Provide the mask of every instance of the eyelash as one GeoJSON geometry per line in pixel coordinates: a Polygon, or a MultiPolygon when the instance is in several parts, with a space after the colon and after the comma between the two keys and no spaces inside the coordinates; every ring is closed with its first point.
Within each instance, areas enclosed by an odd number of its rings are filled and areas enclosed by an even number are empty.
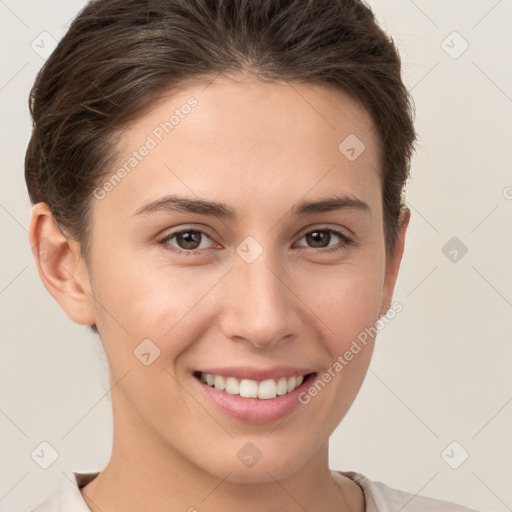
{"type": "MultiPolygon", "coordinates": [[[[189,232],[195,232],[205,236],[211,240],[213,239],[204,231],[193,227],[172,232],[157,240],[159,244],[163,245],[165,249],[175,253],[182,254],[189,256],[192,256],[200,254],[201,250],[197,249],[185,250],[174,247],[169,245],[168,242],[174,238],[178,234],[189,232]]],[[[319,228],[306,232],[300,239],[311,233],[319,231],[322,232],[326,232],[337,236],[344,242],[343,246],[326,249],[323,248],[303,247],[314,251],[316,250],[321,253],[334,253],[339,251],[346,250],[348,246],[355,244],[354,240],[338,230],[331,228],[319,228]]],[[[208,251],[212,249],[204,249],[208,251]]]]}

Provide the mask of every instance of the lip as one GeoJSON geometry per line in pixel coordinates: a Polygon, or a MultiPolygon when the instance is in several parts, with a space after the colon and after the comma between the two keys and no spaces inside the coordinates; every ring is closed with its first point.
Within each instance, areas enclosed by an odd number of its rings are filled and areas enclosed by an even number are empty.
{"type": "MultiPolygon", "coordinates": [[[[196,375],[192,375],[193,380],[207,399],[211,403],[224,414],[247,423],[258,424],[264,424],[279,420],[288,415],[301,404],[298,398],[301,393],[310,386],[310,382],[316,376],[315,372],[294,373],[287,369],[288,373],[281,373],[280,376],[304,375],[309,374],[300,385],[292,392],[269,399],[247,398],[229,394],[224,391],[220,391],[200,380],[196,375]]],[[[269,375],[270,371],[274,371],[269,378],[275,378],[277,374],[275,369],[262,372],[249,372],[245,370],[235,375],[233,371],[221,374],[219,369],[215,369],[216,375],[230,376],[238,378],[250,378],[257,380],[265,380],[260,378],[254,379],[254,375],[269,375]],[[251,374],[253,377],[246,377],[251,374]],[[236,375],[245,375],[240,377],[236,375]]],[[[209,371],[203,373],[215,373],[209,371]]],[[[228,369],[222,369],[224,372],[228,369]]]]}
{"type": "Polygon", "coordinates": [[[231,367],[213,368],[200,369],[197,371],[206,374],[220,375],[226,377],[234,377],[240,380],[243,379],[249,379],[258,381],[262,381],[268,379],[278,379],[281,377],[287,377],[304,375],[314,373],[313,369],[304,367],[282,366],[260,369],[247,366],[243,367],[237,366],[239,367],[229,366],[231,367]]]}

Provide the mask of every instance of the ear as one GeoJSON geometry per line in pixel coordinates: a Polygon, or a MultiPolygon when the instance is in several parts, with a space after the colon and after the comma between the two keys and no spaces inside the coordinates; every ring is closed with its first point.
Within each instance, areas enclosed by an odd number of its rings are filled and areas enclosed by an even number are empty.
{"type": "Polygon", "coordinates": [[[44,286],[71,319],[78,324],[89,325],[95,324],[94,310],[88,270],[85,263],[80,255],[79,245],[76,241],[68,240],[59,227],[46,203],[41,202],[33,206],[30,219],[29,238],[38,271],[44,286]]]}
{"type": "Polygon", "coordinates": [[[398,223],[399,229],[394,251],[386,263],[386,268],[383,289],[383,298],[379,318],[386,314],[391,305],[395,285],[405,245],[405,238],[406,232],[410,219],[410,211],[407,207],[403,207],[400,212],[398,223]]]}

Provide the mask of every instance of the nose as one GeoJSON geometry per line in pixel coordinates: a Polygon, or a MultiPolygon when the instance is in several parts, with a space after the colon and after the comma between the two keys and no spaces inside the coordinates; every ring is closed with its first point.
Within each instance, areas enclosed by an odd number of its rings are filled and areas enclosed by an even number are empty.
{"type": "Polygon", "coordinates": [[[224,335],[233,340],[244,340],[259,348],[269,348],[293,338],[300,332],[300,317],[297,307],[298,300],[295,296],[289,282],[289,277],[270,255],[271,251],[265,250],[256,260],[251,263],[236,255],[234,266],[227,279],[225,291],[228,295],[221,316],[221,327],[224,335]]]}

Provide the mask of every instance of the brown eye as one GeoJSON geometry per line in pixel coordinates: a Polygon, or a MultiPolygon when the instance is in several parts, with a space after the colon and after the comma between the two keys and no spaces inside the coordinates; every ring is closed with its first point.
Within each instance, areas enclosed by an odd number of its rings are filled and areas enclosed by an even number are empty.
{"type": "Polygon", "coordinates": [[[175,235],[178,246],[183,249],[196,249],[199,247],[201,238],[201,233],[197,231],[183,231],[185,232],[180,232],[175,235]]]}
{"type": "Polygon", "coordinates": [[[307,248],[316,249],[320,249],[320,252],[332,252],[344,249],[353,242],[351,239],[339,231],[331,228],[326,228],[322,229],[316,229],[305,234],[302,238],[306,240],[308,244],[307,248]],[[339,238],[343,243],[341,246],[339,244],[329,245],[333,238],[339,238]],[[329,248],[325,250],[321,249],[329,248]]]}
{"type": "Polygon", "coordinates": [[[326,247],[325,242],[329,242],[332,236],[330,232],[319,230],[321,231],[314,231],[306,235],[307,240],[313,247],[317,248],[326,247]]]}
{"type": "Polygon", "coordinates": [[[168,249],[178,252],[190,252],[188,253],[196,252],[200,249],[207,249],[208,247],[201,246],[204,239],[211,239],[207,234],[200,230],[190,229],[185,229],[187,230],[176,231],[167,235],[158,242],[161,244],[166,245],[168,249]],[[175,238],[175,243],[169,243],[175,238]]]}

